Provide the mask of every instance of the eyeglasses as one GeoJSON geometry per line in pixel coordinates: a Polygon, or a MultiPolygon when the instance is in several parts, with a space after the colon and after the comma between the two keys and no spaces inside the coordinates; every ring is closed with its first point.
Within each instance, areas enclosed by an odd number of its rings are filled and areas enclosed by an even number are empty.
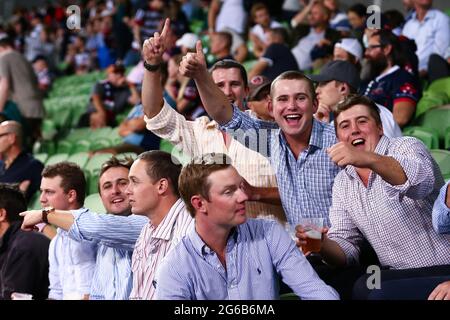
{"type": "Polygon", "coordinates": [[[377,48],[383,47],[383,45],[379,44],[377,45],[369,45],[366,49],[366,50],[370,50],[369,51],[374,49],[377,48]]]}

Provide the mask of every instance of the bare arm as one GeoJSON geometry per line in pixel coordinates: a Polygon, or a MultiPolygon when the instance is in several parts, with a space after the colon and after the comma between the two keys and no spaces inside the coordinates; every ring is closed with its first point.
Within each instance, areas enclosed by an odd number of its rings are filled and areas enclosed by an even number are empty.
{"type": "MultiPolygon", "coordinates": [[[[60,210],[56,210],[53,212],[48,214],[47,217],[49,223],[65,230],[68,231],[74,222],[74,218],[70,211],[60,210]]],[[[26,231],[31,231],[36,224],[44,222],[42,219],[42,210],[30,210],[20,213],[20,216],[24,217],[22,225],[22,229],[26,231]]]]}
{"type": "Polygon", "coordinates": [[[225,124],[231,120],[233,113],[232,105],[226,96],[214,82],[206,67],[206,62],[201,43],[199,40],[196,45],[196,53],[189,53],[185,56],[180,64],[180,68],[179,70],[181,75],[194,79],[204,107],[210,116],[220,124],[225,124]]]}
{"type": "Polygon", "coordinates": [[[281,201],[278,189],[277,187],[257,187],[250,185],[244,178],[243,185],[243,190],[247,195],[250,201],[258,201],[270,204],[281,205],[281,201]]]}
{"type": "Polygon", "coordinates": [[[208,13],[208,30],[213,31],[215,31],[215,25],[217,16],[220,11],[220,7],[221,5],[219,0],[213,0],[210,6],[208,13]]]}
{"type": "Polygon", "coordinates": [[[299,24],[306,22],[306,19],[313,5],[316,1],[316,0],[312,1],[310,1],[300,12],[291,19],[291,26],[294,28],[299,24]]]}
{"type": "Polygon", "coordinates": [[[379,155],[373,152],[361,151],[354,147],[349,143],[343,142],[339,142],[327,150],[331,160],[339,166],[353,165],[358,168],[366,168],[370,169],[391,185],[402,185],[407,181],[407,177],[399,162],[392,157],[379,155]]]}
{"type": "Polygon", "coordinates": [[[393,110],[393,114],[394,118],[398,125],[402,128],[409,123],[413,116],[415,112],[416,108],[413,102],[411,101],[402,101],[395,104],[394,103],[393,110]]]}
{"type": "Polygon", "coordinates": [[[236,50],[233,55],[234,59],[240,63],[242,63],[244,62],[246,58],[248,53],[248,49],[245,43],[241,44],[236,50]]]}
{"type": "Polygon", "coordinates": [[[0,77],[0,112],[2,112],[8,98],[9,85],[8,80],[4,77],[0,77]]]}
{"type": "Polygon", "coordinates": [[[264,70],[269,66],[269,63],[266,61],[262,59],[259,59],[258,61],[249,72],[248,75],[248,79],[252,79],[254,76],[261,75],[264,70]]]}
{"type": "MultiPolygon", "coordinates": [[[[145,71],[144,76],[141,95],[142,99],[143,110],[147,117],[152,118],[160,112],[164,104],[163,97],[163,88],[161,82],[161,76],[158,68],[156,72],[145,71]]],[[[146,40],[143,45],[142,54],[143,58],[148,64],[155,65],[159,64],[163,61],[162,57],[165,50],[166,37],[170,26],[170,20],[166,19],[163,29],[161,33],[155,32],[154,36],[146,40]]]]}

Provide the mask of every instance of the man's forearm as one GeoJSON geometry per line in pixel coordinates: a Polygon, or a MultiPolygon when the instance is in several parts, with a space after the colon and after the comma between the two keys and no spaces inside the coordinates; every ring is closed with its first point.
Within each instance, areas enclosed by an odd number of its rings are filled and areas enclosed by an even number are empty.
{"type": "Polygon", "coordinates": [[[338,243],[330,239],[325,235],[324,234],[324,239],[323,239],[320,252],[323,259],[329,264],[333,266],[339,267],[343,267],[346,266],[347,262],[346,256],[344,252],[340,246],[339,247],[338,243]]]}
{"type": "Polygon", "coordinates": [[[74,222],[74,218],[71,212],[70,211],[62,210],[56,210],[53,212],[48,214],[47,217],[49,223],[67,231],[70,229],[74,222]]]}
{"type": "Polygon", "coordinates": [[[371,162],[370,169],[379,175],[385,181],[392,185],[402,185],[407,181],[407,177],[402,167],[398,161],[391,157],[379,155],[374,153],[373,158],[371,162]]]}
{"type": "Polygon", "coordinates": [[[161,110],[164,104],[163,95],[163,88],[161,84],[161,75],[159,71],[151,72],[146,70],[144,74],[141,97],[142,97],[142,103],[144,112],[148,118],[152,118],[156,116],[161,110]]]}
{"type": "Polygon", "coordinates": [[[221,125],[229,122],[232,118],[233,113],[233,109],[232,105],[229,100],[225,95],[218,87],[214,82],[211,76],[205,67],[205,72],[201,73],[203,74],[195,79],[194,79],[201,98],[202,103],[204,107],[210,116],[221,125]]]}
{"type": "Polygon", "coordinates": [[[281,205],[281,202],[280,195],[277,187],[254,187],[255,189],[255,194],[258,199],[257,201],[263,202],[265,203],[277,205],[281,205]]]}
{"type": "Polygon", "coordinates": [[[5,107],[6,102],[8,98],[8,84],[7,79],[3,78],[2,80],[0,77],[0,112],[3,112],[5,107]]]}

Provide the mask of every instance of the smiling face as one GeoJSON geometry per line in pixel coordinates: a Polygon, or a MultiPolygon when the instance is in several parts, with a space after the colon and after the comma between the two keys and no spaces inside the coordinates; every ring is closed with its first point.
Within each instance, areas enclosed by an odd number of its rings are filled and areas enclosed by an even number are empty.
{"type": "Polygon", "coordinates": [[[248,93],[248,89],[246,89],[239,68],[218,68],[213,71],[211,75],[215,83],[227,97],[231,103],[237,104],[241,110],[244,110],[244,100],[248,93]]]}
{"type": "Polygon", "coordinates": [[[128,196],[125,191],[129,183],[128,176],[129,170],[124,167],[112,167],[103,173],[99,180],[100,191],[100,195],[104,206],[108,213],[119,215],[128,215],[131,211],[128,196]]]}
{"type": "Polygon", "coordinates": [[[231,166],[226,169],[221,170],[211,173],[207,179],[207,182],[210,186],[208,196],[209,200],[203,199],[204,209],[207,213],[207,219],[210,224],[226,228],[234,227],[243,223],[246,221],[246,217],[245,202],[249,199],[242,189],[243,183],[243,179],[234,167],[231,166]]]}
{"type": "Polygon", "coordinates": [[[296,139],[309,138],[312,126],[312,121],[313,115],[317,110],[317,102],[312,99],[309,83],[305,80],[291,79],[277,80],[272,89],[272,100],[269,106],[269,111],[287,138],[296,139]]]}
{"type": "Polygon", "coordinates": [[[375,120],[371,114],[368,106],[360,104],[356,104],[348,109],[341,112],[335,120],[336,124],[337,138],[342,142],[347,142],[359,149],[372,152],[374,151],[383,133],[383,129],[375,120]]]}

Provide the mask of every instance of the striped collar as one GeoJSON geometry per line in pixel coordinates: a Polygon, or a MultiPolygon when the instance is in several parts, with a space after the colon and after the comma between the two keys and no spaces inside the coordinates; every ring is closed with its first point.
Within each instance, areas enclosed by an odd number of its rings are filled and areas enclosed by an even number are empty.
{"type": "MultiPolygon", "coordinates": [[[[177,218],[180,213],[184,210],[186,210],[184,202],[180,199],[178,199],[171,208],[167,214],[158,226],[154,230],[152,238],[162,239],[167,241],[171,239],[172,233],[176,224],[177,218]]],[[[154,228],[152,224],[150,228],[154,228]]]]}

